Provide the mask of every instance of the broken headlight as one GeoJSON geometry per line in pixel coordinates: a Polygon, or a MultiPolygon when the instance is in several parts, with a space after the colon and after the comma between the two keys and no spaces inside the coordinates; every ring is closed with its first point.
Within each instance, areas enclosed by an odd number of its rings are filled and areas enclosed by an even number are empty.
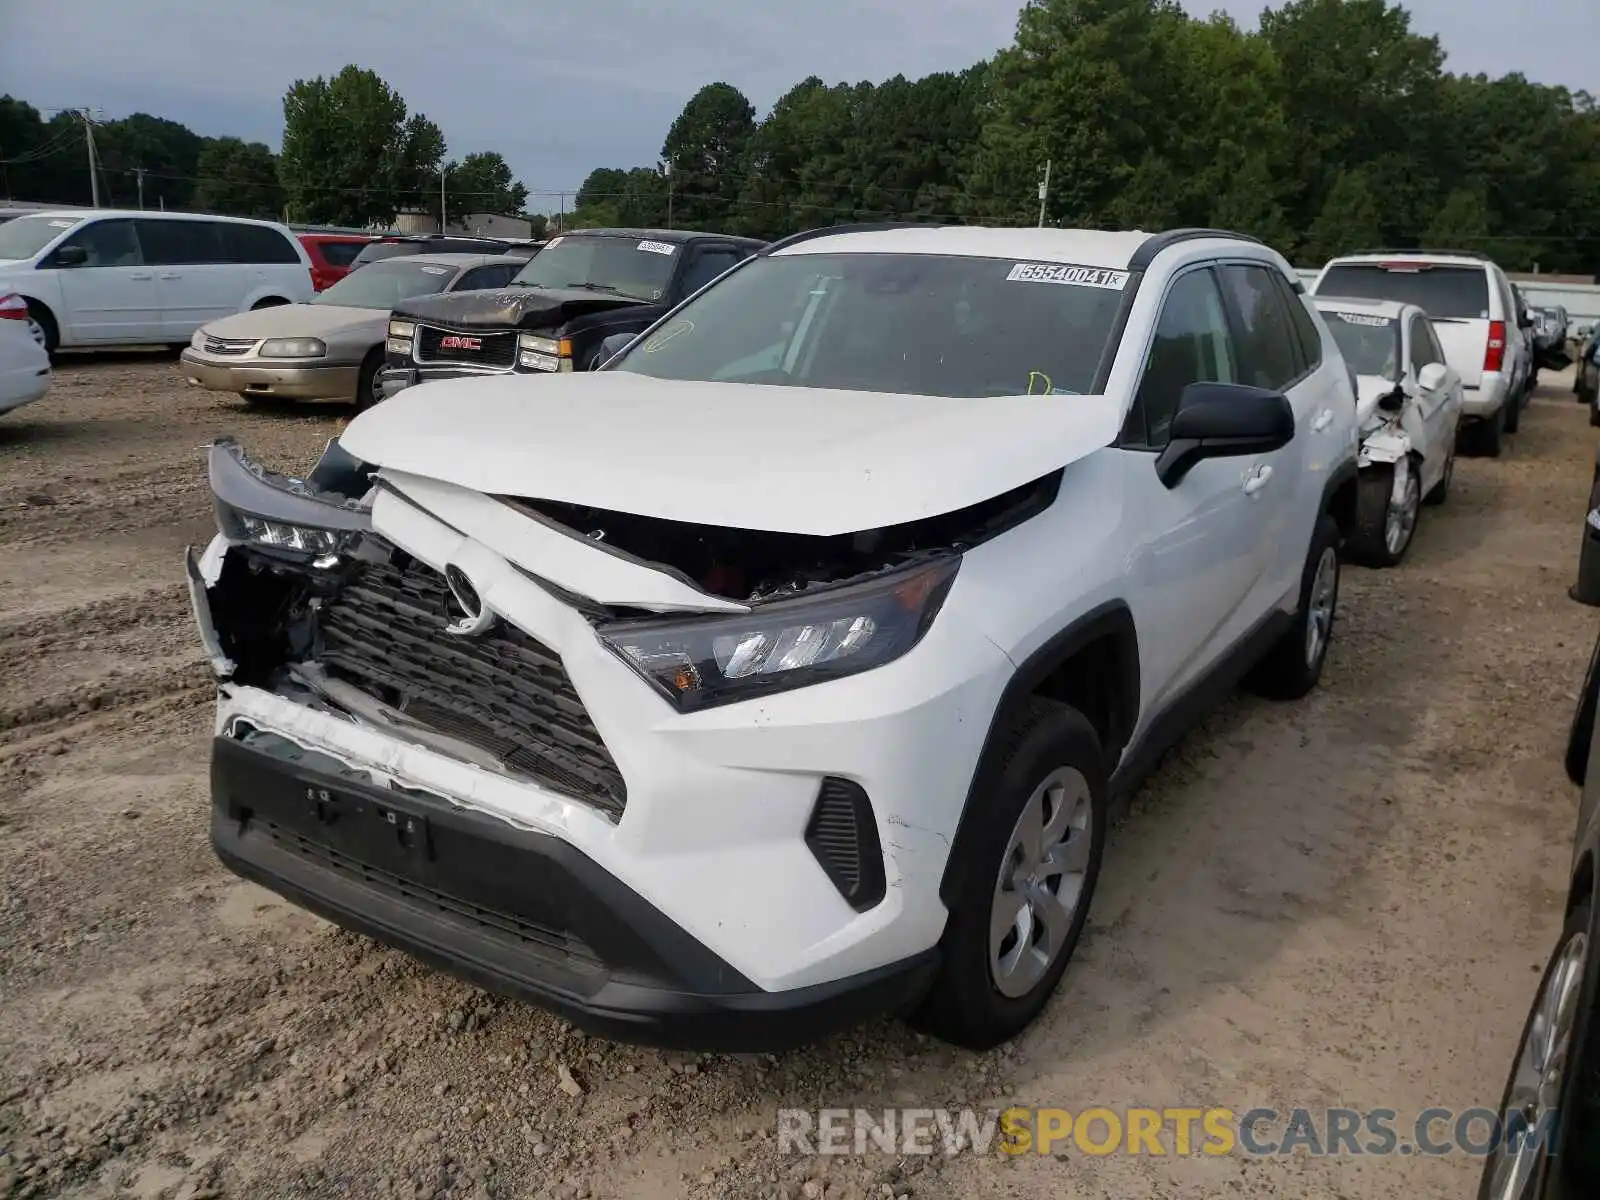
{"type": "Polygon", "coordinates": [[[894,660],[911,650],[926,632],[950,590],[960,559],[950,558],[858,584],[828,589],[814,596],[771,602],[737,616],[674,618],[614,623],[598,629],[604,642],[681,711],[691,711],[866,671],[894,660]]]}

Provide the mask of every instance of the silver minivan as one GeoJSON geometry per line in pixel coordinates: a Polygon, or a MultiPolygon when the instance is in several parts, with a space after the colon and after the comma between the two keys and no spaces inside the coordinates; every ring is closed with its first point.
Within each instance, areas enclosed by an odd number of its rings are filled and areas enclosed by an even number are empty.
{"type": "Polygon", "coordinates": [[[282,224],[224,216],[97,210],[63,210],[34,213],[0,223],[0,292],[23,296],[38,336],[47,349],[144,344],[186,345],[197,329],[208,321],[250,309],[311,299],[314,292],[310,261],[297,238],[282,224]]]}

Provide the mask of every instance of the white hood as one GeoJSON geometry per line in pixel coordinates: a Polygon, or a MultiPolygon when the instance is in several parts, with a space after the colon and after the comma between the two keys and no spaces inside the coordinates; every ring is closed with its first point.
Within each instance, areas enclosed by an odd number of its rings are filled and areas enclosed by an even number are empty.
{"type": "Polygon", "coordinates": [[[202,331],[220,338],[237,340],[291,337],[328,337],[353,329],[373,330],[375,339],[382,340],[390,311],[384,309],[303,303],[294,303],[247,311],[208,322],[202,331]]]}
{"type": "Polygon", "coordinates": [[[462,379],[416,385],[357,417],[339,438],[344,449],[368,463],[488,493],[558,501],[692,523],[825,536],[888,526],[954,511],[1021,486],[1114,441],[1122,415],[1107,397],[1066,395],[961,399],[787,387],[657,380],[630,372],[608,372],[462,379]]]}

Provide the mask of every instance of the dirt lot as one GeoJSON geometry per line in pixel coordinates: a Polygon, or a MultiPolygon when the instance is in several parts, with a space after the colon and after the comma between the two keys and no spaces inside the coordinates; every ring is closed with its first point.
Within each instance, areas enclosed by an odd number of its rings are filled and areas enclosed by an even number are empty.
{"type": "Polygon", "coordinates": [[[1411,559],[1392,573],[1350,570],[1325,687],[1306,702],[1281,707],[1238,698],[1173,753],[1114,836],[1086,944],[1044,1019],[1019,1045],[981,1056],[952,1053],[887,1022],[793,1056],[687,1058],[590,1041],[544,1014],[492,998],[307,916],[221,870],[205,839],[210,686],[190,625],[179,554],[211,531],[203,444],[226,431],[278,466],[307,466],[342,412],[262,412],[181,386],[171,359],[130,356],[65,366],[48,398],[0,423],[0,1196],[269,1197],[285,1196],[658,1197],[1289,1195],[1313,1197],[1467,1196],[1478,1164],[1466,1158],[943,1157],[812,1159],[778,1155],[773,1134],[778,1107],[1064,1105],[1389,1107],[1408,1119],[1427,1106],[1493,1105],[1558,918],[1576,797],[1558,767],[1564,731],[1595,629],[1594,613],[1567,600],[1595,442],[1563,379],[1550,379],[1504,459],[1462,461],[1449,505],[1425,513],[1411,559]]]}

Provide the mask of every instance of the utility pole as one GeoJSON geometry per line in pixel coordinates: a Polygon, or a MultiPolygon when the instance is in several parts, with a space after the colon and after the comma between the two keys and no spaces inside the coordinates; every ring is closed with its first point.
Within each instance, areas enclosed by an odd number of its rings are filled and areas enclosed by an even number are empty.
{"type": "Polygon", "coordinates": [[[1047,159],[1042,180],[1038,188],[1039,209],[1038,224],[1039,229],[1044,227],[1045,216],[1051,170],[1051,160],[1047,159]]]}
{"type": "Polygon", "coordinates": [[[664,169],[668,185],[667,204],[667,227],[670,231],[673,227],[673,194],[672,163],[670,159],[665,160],[664,169]]]}
{"type": "Polygon", "coordinates": [[[138,192],[138,206],[139,210],[143,211],[145,207],[144,198],[144,178],[147,171],[143,168],[135,168],[138,192]]]}
{"type": "Polygon", "coordinates": [[[93,136],[92,127],[93,123],[88,109],[83,109],[82,114],[85,127],[87,157],[91,186],[92,207],[100,208],[100,190],[97,169],[97,158],[93,136]]]}
{"type": "Polygon", "coordinates": [[[445,164],[441,164],[440,197],[440,215],[439,232],[442,236],[446,231],[447,212],[446,201],[446,176],[447,168],[445,164]]]}

